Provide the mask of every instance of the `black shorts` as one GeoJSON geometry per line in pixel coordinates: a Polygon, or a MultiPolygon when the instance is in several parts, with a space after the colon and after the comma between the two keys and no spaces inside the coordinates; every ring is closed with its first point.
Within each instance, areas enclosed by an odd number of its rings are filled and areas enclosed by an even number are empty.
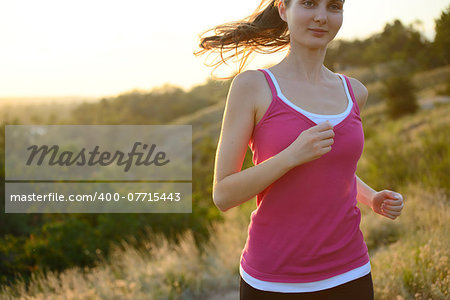
{"type": "Polygon", "coordinates": [[[373,300],[374,298],[373,284],[371,275],[371,271],[367,275],[334,287],[318,291],[311,292],[291,293],[284,293],[259,290],[254,288],[244,281],[242,277],[240,277],[240,300],[342,300],[373,300]]]}

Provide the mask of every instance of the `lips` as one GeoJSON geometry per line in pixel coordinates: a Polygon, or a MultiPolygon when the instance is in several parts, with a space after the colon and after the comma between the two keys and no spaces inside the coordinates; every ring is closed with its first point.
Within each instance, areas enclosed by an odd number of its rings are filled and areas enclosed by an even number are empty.
{"type": "Polygon", "coordinates": [[[308,29],[314,32],[318,32],[323,33],[328,31],[322,29],[316,28],[310,28],[308,29]]]}

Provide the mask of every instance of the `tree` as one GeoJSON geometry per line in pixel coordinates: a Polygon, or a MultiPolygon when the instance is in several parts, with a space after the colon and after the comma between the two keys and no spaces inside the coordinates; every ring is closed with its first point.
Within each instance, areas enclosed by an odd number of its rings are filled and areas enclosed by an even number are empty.
{"type": "Polygon", "coordinates": [[[384,87],[382,93],[386,100],[387,111],[390,118],[397,118],[409,114],[415,113],[418,109],[417,98],[415,94],[416,88],[413,84],[410,75],[404,72],[398,71],[393,71],[393,76],[386,78],[383,82],[384,87]]]}
{"type": "Polygon", "coordinates": [[[370,64],[375,64],[393,61],[404,62],[409,66],[411,70],[420,68],[425,56],[427,55],[426,48],[427,43],[424,37],[414,28],[414,24],[410,24],[409,26],[404,26],[400,20],[395,20],[391,23],[386,23],[384,31],[369,38],[370,42],[364,53],[362,55],[365,61],[370,64]]]}
{"type": "Polygon", "coordinates": [[[435,28],[436,34],[434,42],[434,46],[436,55],[440,59],[443,64],[450,64],[450,4],[441,14],[440,18],[435,20],[435,28]]]}

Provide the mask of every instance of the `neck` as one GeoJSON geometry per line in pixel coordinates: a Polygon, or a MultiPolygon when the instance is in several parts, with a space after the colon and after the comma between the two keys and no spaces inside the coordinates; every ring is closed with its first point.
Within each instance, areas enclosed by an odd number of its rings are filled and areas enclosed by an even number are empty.
{"type": "Polygon", "coordinates": [[[296,47],[291,43],[290,49],[287,55],[280,63],[289,75],[292,78],[298,80],[305,81],[312,84],[319,84],[327,78],[328,70],[323,64],[326,52],[326,48],[315,49],[311,49],[303,47],[296,47]]]}

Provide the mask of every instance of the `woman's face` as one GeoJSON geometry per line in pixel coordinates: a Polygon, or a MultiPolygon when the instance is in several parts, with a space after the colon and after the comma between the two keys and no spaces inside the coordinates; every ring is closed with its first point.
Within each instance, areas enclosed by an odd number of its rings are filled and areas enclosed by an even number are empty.
{"type": "Polygon", "coordinates": [[[334,39],[342,24],[343,20],[343,1],[339,0],[291,0],[286,9],[283,3],[279,7],[280,17],[287,22],[291,39],[291,43],[297,43],[310,49],[321,48],[326,48],[327,44],[334,39]]]}

